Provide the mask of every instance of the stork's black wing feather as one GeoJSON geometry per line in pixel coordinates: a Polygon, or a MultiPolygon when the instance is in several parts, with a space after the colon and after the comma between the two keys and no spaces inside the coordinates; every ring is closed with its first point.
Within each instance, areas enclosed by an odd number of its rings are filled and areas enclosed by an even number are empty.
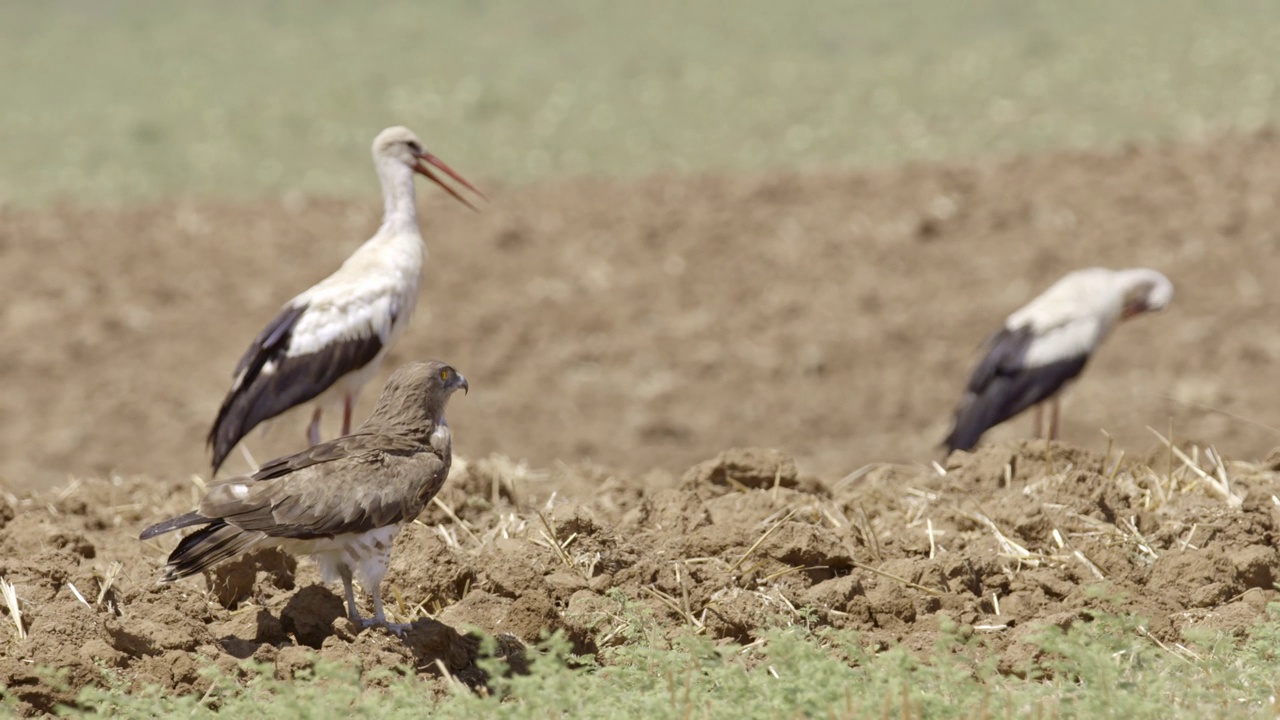
{"type": "Polygon", "coordinates": [[[984,432],[1034,405],[1051,397],[1083,370],[1090,355],[1083,354],[1047,364],[1030,367],[1025,365],[1025,356],[1034,337],[1030,327],[1012,331],[1005,328],[992,337],[988,351],[971,376],[965,396],[956,411],[954,427],[944,442],[949,450],[968,450],[975,446],[984,432]]]}
{"type": "Polygon", "coordinates": [[[225,398],[208,436],[208,443],[213,449],[213,469],[215,473],[235,445],[260,423],[319,396],[341,377],[366,365],[378,355],[384,345],[376,333],[330,343],[312,354],[288,356],[288,350],[297,324],[306,311],[305,307],[288,306],[257,336],[237,366],[237,382],[225,398]]]}

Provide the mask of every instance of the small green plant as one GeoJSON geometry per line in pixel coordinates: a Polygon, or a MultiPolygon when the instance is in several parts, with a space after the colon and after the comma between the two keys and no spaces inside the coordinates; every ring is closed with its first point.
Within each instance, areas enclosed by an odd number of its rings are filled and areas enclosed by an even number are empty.
{"type": "Polygon", "coordinates": [[[857,633],[831,630],[813,633],[798,627],[770,630],[749,646],[718,643],[689,630],[656,647],[632,642],[604,652],[598,661],[572,655],[569,642],[555,634],[530,651],[528,674],[510,674],[501,659],[481,661],[491,680],[479,693],[454,682],[443,694],[433,694],[433,685],[412,676],[388,675],[374,688],[349,665],[318,662],[311,674],[280,681],[268,667],[245,665],[235,678],[209,671],[210,689],[202,696],[169,697],[153,689],[129,693],[123,680],[84,690],[65,717],[258,717],[343,720],[354,717],[421,718],[426,703],[437,718],[727,718],[733,720],[800,717],[925,718],[985,718],[1002,717],[1159,719],[1275,717],[1272,695],[1280,669],[1280,607],[1272,607],[1268,619],[1241,638],[1205,635],[1193,646],[1171,646],[1152,639],[1141,617],[1086,612],[1066,630],[1051,625],[1030,636],[1042,657],[1026,676],[1002,674],[986,643],[967,628],[946,621],[938,644],[925,656],[899,646],[876,654],[863,646],[857,633]]]}

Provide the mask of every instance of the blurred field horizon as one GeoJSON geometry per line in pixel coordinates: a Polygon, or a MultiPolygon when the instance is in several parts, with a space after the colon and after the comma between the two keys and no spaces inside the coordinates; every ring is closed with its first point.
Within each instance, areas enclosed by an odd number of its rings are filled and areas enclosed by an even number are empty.
{"type": "Polygon", "coordinates": [[[0,116],[0,204],[27,208],[62,201],[78,205],[115,205],[177,197],[236,199],[281,195],[372,197],[376,190],[367,159],[369,139],[385,125],[407,124],[466,175],[500,184],[585,175],[635,177],[656,172],[806,170],[881,167],[917,160],[974,160],[1066,147],[1098,148],[1259,127],[1280,116],[1275,68],[1280,66],[1280,6],[1259,0],[1213,5],[1185,0],[1141,0],[1126,3],[987,0],[966,3],[820,0],[801,4],[713,2],[605,3],[571,0],[532,4],[512,1],[416,3],[405,0],[319,6],[303,1],[166,4],[149,0],[0,3],[0,55],[7,94],[0,116]]]}

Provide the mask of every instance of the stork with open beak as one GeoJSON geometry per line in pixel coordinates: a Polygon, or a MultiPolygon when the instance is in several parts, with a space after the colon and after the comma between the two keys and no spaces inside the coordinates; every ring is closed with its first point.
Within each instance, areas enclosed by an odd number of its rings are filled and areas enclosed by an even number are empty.
{"type": "Polygon", "coordinates": [[[954,427],[944,442],[949,450],[971,450],[985,431],[1035,405],[1037,409],[1035,421],[1037,436],[1041,436],[1041,402],[1051,402],[1048,438],[1058,438],[1059,391],[1082,372],[1087,362],[1118,322],[1145,312],[1163,310],[1172,299],[1173,285],[1161,272],[1143,268],[1116,271],[1102,268],[1089,268],[1069,273],[1035,299],[1007,317],[1003,327],[986,342],[986,354],[973,372],[964,395],[956,411],[954,427]]]}
{"type": "Polygon", "coordinates": [[[373,141],[372,154],[384,197],[385,210],[381,226],[336,272],[286,303],[279,314],[254,339],[236,367],[233,381],[208,436],[215,474],[233,448],[259,423],[312,400],[315,408],[306,434],[311,445],[319,444],[322,409],[341,400],[343,407],[342,436],[350,432],[352,407],[362,387],[377,373],[388,351],[402,335],[416,305],[426,252],[418,226],[414,174],[424,175],[468,207],[477,208],[440,177],[436,170],[483,198],[483,194],[437,157],[425,150],[414,132],[399,126],[384,129],[373,141]]]}

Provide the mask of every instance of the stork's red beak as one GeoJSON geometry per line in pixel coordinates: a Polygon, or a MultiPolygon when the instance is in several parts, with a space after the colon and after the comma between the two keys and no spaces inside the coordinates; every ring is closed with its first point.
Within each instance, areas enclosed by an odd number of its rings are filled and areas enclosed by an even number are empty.
{"type": "Polygon", "coordinates": [[[419,161],[414,166],[414,170],[434,182],[456,199],[475,211],[480,211],[477,207],[466,199],[453,188],[432,172],[431,168],[438,169],[463,186],[487,201],[487,197],[470,183],[436,156],[426,151],[415,154],[419,161]]]}

